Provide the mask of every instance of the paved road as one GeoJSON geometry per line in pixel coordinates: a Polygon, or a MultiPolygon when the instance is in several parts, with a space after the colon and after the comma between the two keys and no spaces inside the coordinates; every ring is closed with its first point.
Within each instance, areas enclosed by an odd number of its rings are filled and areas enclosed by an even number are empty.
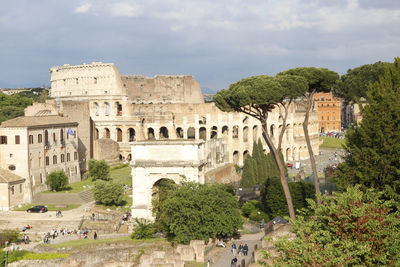
{"type": "Polygon", "coordinates": [[[216,262],[211,265],[213,267],[231,267],[231,260],[236,256],[238,260],[237,265],[238,266],[243,267],[245,267],[241,265],[241,263],[244,258],[245,262],[245,266],[249,265],[252,258],[253,258],[253,254],[255,245],[259,248],[261,247],[261,239],[263,238],[264,234],[265,233],[261,232],[260,233],[244,235],[238,240],[234,240],[234,241],[237,246],[247,244],[249,248],[248,254],[247,256],[239,255],[236,253],[234,256],[231,251],[231,246],[229,246],[233,243],[231,241],[228,246],[225,249],[224,253],[220,256],[216,262]]]}

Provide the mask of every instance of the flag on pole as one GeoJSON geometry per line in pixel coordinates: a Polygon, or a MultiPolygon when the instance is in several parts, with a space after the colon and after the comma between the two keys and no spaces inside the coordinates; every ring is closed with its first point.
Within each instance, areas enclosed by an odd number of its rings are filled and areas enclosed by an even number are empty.
{"type": "Polygon", "coordinates": [[[67,133],[68,134],[72,135],[73,137],[74,135],[74,133],[71,128],[68,128],[67,133]]]}

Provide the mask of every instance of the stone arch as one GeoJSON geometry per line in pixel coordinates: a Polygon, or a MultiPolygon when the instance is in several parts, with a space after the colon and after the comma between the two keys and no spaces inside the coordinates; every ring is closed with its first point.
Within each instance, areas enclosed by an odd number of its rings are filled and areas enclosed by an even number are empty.
{"type": "Polygon", "coordinates": [[[207,131],[205,127],[201,127],[199,130],[199,139],[201,139],[205,141],[207,139],[206,134],[207,134],[206,131],[207,131]]]}
{"type": "Polygon", "coordinates": [[[123,138],[123,134],[121,129],[120,128],[116,128],[117,136],[117,142],[122,142],[123,138]]]}
{"type": "Polygon", "coordinates": [[[110,130],[107,128],[105,128],[104,131],[105,138],[108,138],[109,140],[110,136],[110,130]]]}
{"type": "Polygon", "coordinates": [[[243,164],[246,158],[249,154],[249,151],[248,150],[244,150],[243,155],[243,164]]]}
{"type": "Polygon", "coordinates": [[[133,128],[129,128],[128,130],[129,142],[131,142],[135,141],[135,134],[136,134],[134,129],[133,128]]]}
{"type": "Polygon", "coordinates": [[[190,139],[195,139],[195,134],[196,132],[194,127],[189,127],[187,131],[187,138],[190,139]]]}
{"type": "Polygon", "coordinates": [[[95,140],[99,139],[99,132],[98,128],[95,128],[94,138],[95,140]]]}
{"type": "Polygon", "coordinates": [[[154,129],[150,127],[149,127],[147,131],[148,140],[155,140],[154,129]]]}
{"type": "Polygon", "coordinates": [[[110,114],[110,104],[107,102],[104,103],[105,109],[105,116],[109,116],[110,114]]]}
{"type": "Polygon", "coordinates": [[[270,136],[273,137],[274,137],[274,134],[275,126],[273,123],[270,127],[270,136]]]}
{"type": "Polygon", "coordinates": [[[233,163],[237,165],[239,164],[239,153],[236,149],[233,153],[233,163]]]}
{"type": "Polygon", "coordinates": [[[253,134],[252,132],[253,136],[253,141],[257,141],[258,137],[258,127],[259,126],[255,125],[253,127],[253,134]]]}
{"type": "Polygon", "coordinates": [[[236,139],[237,137],[238,139],[239,134],[239,132],[238,134],[239,129],[238,125],[234,125],[232,131],[232,138],[236,139]]]}
{"type": "Polygon", "coordinates": [[[168,129],[164,126],[160,128],[159,133],[160,139],[167,139],[169,138],[168,129]]]}
{"type": "Polygon", "coordinates": [[[289,161],[291,150],[289,146],[286,150],[286,161],[289,161]]]}
{"type": "Polygon", "coordinates": [[[94,102],[95,115],[98,116],[99,116],[100,112],[99,105],[97,102],[94,102]]]}
{"type": "Polygon", "coordinates": [[[117,102],[115,103],[117,112],[116,115],[118,116],[122,116],[122,104],[119,102],[117,102]]]}
{"type": "Polygon", "coordinates": [[[229,132],[228,133],[229,130],[228,125],[227,127],[226,125],[222,127],[222,135],[224,136],[228,136],[229,132]]]}
{"type": "Polygon", "coordinates": [[[218,130],[217,126],[213,126],[211,129],[211,132],[210,139],[213,139],[218,138],[218,130]]]}
{"type": "Polygon", "coordinates": [[[248,134],[249,130],[248,126],[245,126],[243,129],[243,142],[248,142],[248,134]]]}
{"type": "Polygon", "coordinates": [[[181,127],[177,127],[179,128],[176,128],[176,134],[177,138],[182,138],[180,139],[184,138],[184,133],[182,128],[181,127]]]}

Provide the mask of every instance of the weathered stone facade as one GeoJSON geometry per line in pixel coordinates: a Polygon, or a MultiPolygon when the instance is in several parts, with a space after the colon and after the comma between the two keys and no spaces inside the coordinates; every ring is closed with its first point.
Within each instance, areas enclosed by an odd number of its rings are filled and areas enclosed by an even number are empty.
{"type": "MultiPolygon", "coordinates": [[[[156,76],[152,78],[140,76],[121,76],[114,64],[104,63],[93,63],[73,66],[66,65],[51,68],[51,96],[64,102],[69,100],[89,102],[90,116],[95,124],[94,133],[94,139],[105,138],[111,138],[119,143],[121,158],[131,159],[131,145],[133,141],[160,139],[182,139],[207,140],[217,138],[223,138],[227,146],[228,161],[239,165],[243,164],[245,156],[251,153],[253,142],[261,138],[262,131],[260,121],[241,113],[232,112],[228,113],[220,111],[213,103],[204,103],[199,84],[190,76],[156,76]]],[[[290,113],[287,120],[288,128],[283,139],[282,150],[284,156],[287,161],[291,161],[309,158],[302,127],[304,112],[301,103],[295,102],[289,108],[290,113]]],[[[268,124],[273,140],[277,142],[279,128],[283,124],[278,108],[269,113],[268,124]]],[[[310,115],[309,130],[314,153],[318,154],[318,117],[315,109],[310,115]]]]}

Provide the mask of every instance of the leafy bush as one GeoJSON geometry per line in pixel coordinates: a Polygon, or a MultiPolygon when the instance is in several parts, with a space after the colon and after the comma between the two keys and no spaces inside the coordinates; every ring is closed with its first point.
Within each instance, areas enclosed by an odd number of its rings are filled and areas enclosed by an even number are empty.
{"type": "Polygon", "coordinates": [[[0,230],[0,247],[4,247],[5,246],[5,242],[8,242],[8,244],[12,243],[17,241],[19,236],[19,231],[17,230],[0,230]]]}
{"type": "Polygon", "coordinates": [[[47,184],[50,188],[50,190],[55,191],[60,191],[64,188],[65,188],[68,183],[68,178],[66,174],[65,174],[63,170],[59,170],[61,171],[57,171],[50,173],[48,177],[46,182],[47,184]]]}
{"type": "Polygon", "coordinates": [[[260,202],[256,200],[251,200],[246,202],[245,202],[242,207],[242,212],[243,216],[248,217],[249,217],[252,212],[254,211],[258,211],[260,206],[260,202]]]}
{"type": "Polygon", "coordinates": [[[360,186],[349,188],[343,193],[334,193],[332,197],[320,196],[321,204],[317,205],[313,199],[309,201],[313,216],[303,213],[297,217],[296,222],[292,222],[293,230],[297,237],[291,240],[287,238],[281,238],[274,244],[280,256],[274,259],[274,266],[396,266],[400,261],[400,228],[399,211],[392,212],[391,208],[394,204],[393,200],[388,201],[382,200],[383,192],[379,192],[369,189],[364,192],[360,190],[360,186]]]}
{"type": "Polygon", "coordinates": [[[268,222],[270,219],[267,213],[264,212],[259,210],[253,210],[249,216],[250,221],[259,222],[264,219],[265,222],[268,222]]]}
{"type": "Polygon", "coordinates": [[[123,200],[123,192],[124,192],[122,184],[111,181],[107,181],[100,180],[96,181],[93,190],[93,195],[96,202],[107,205],[118,205],[122,204],[123,200]]]}
{"type": "Polygon", "coordinates": [[[131,236],[132,239],[145,239],[152,238],[155,232],[154,226],[155,225],[151,223],[146,221],[142,221],[137,219],[135,219],[136,223],[137,224],[132,233],[131,236]]]}
{"type": "Polygon", "coordinates": [[[110,180],[110,167],[104,160],[100,160],[90,159],[88,165],[89,174],[93,181],[100,180],[110,180]]]}
{"type": "Polygon", "coordinates": [[[162,204],[161,212],[163,213],[160,217],[166,227],[168,236],[177,242],[182,243],[187,243],[191,240],[198,239],[208,240],[210,237],[214,238],[218,236],[230,236],[234,235],[242,224],[242,219],[239,212],[237,199],[224,189],[218,185],[205,185],[193,183],[184,183],[171,193],[162,204]]]}

